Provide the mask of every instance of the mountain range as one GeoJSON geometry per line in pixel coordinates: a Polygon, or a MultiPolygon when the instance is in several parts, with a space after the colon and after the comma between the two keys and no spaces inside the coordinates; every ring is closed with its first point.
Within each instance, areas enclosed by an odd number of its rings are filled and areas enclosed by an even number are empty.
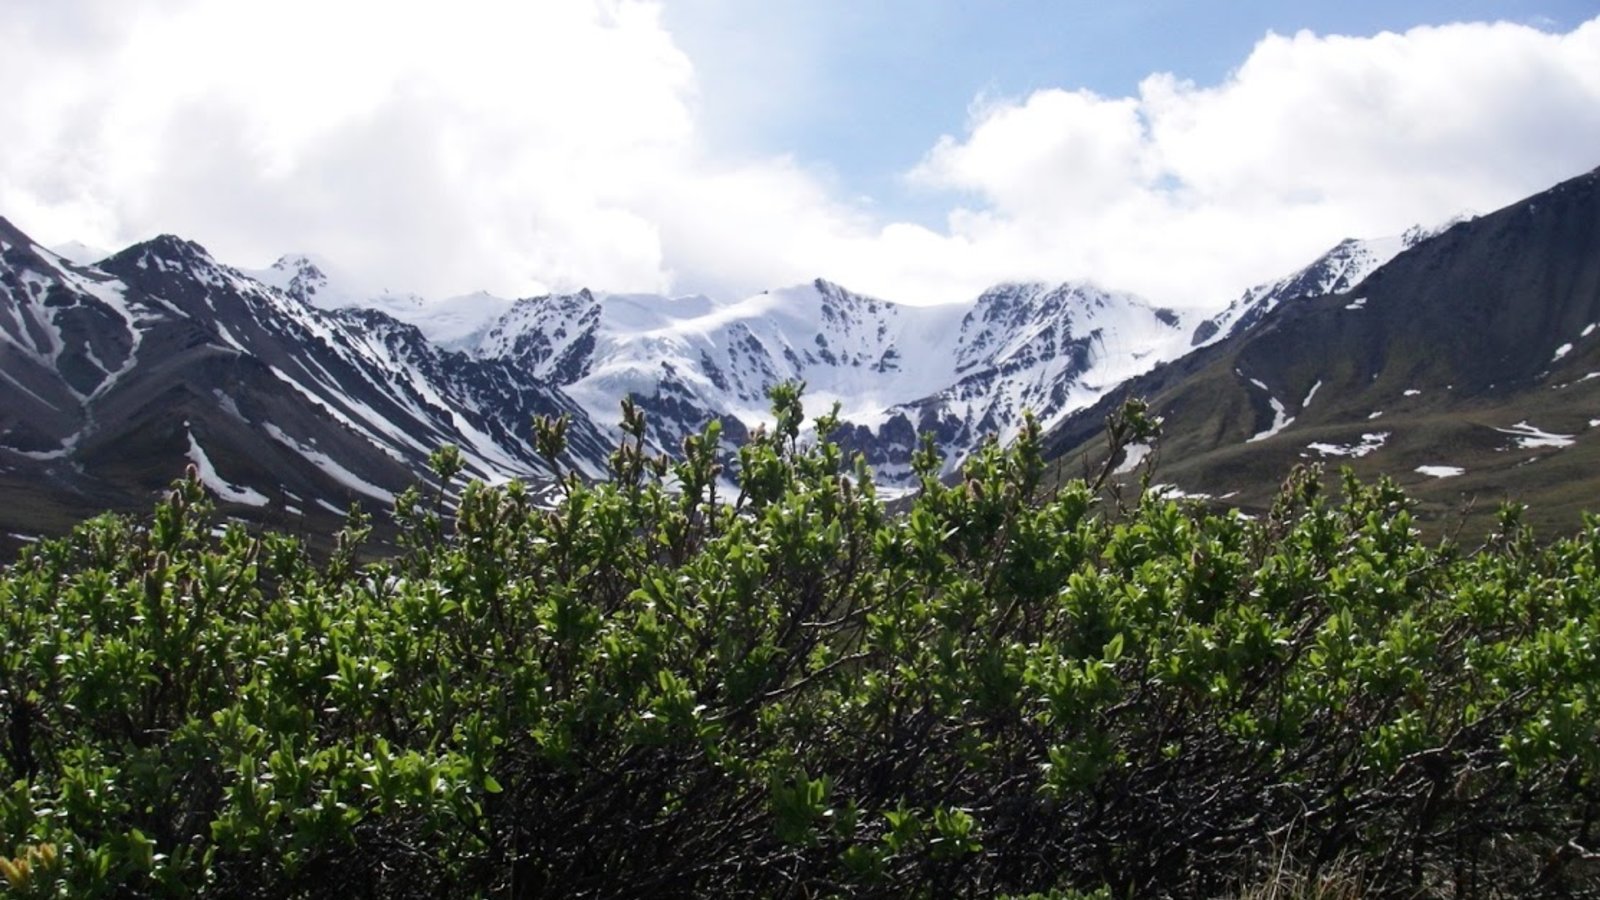
{"type": "Polygon", "coordinates": [[[626,395],[646,410],[649,442],[667,453],[717,418],[729,450],[766,418],[765,388],[781,380],[804,380],[809,410],[841,405],[841,444],[866,456],[887,492],[910,489],[909,462],[920,432],[933,432],[951,473],[989,434],[1008,440],[1031,409],[1046,427],[1053,456],[1092,460],[1105,415],[1128,394],[1150,397],[1167,433],[1159,451],[1118,460],[1130,476],[1143,465],[1166,489],[1260,508],[1294,463],[1322,459],[1403,474],[1441,511],[1467,496],[1509,495],[1547,483],[1587,484],[1578,465],[1600,388],[1598,176],[1592,172],[1499,212],[1385,240],[1346,240],[1298,272],[1251,290],[1211,318],[1158,308],[1134,296],[1086,284],[1000,284],[965,304],[911,307],[860,295],[823,279],[734,301],[587,292],[508,300],[481,294],[433,301],[402,293],[367,294],[338,283],[317,260],[294,254],[259,272],[224,266],[195,243],[165,235],[99,259],[86,247],[46,249],[0,218],[0,492],[0,541],[14,543],[55,532],[100,509],[138,509],[192,463],[234,518],[326,534],[354,501],[376,510],[425,475],[427,454],[445,442],[461,447],[469,476],[549,483],[558,469],[603,478],[626,395]],[[530,420],[543,414],[568,416],[569,456],[552,464],[531,451],[530,420]]]}

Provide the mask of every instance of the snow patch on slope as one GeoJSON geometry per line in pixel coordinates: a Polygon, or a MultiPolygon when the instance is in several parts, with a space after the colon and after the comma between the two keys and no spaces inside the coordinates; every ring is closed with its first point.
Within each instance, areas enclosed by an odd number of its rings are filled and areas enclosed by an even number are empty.
{"type": "Polygon", "coordinates": [[[1293,423],[1294,417],[1288,415],[1285,406],[1276,397],[1272,395],[1270,389],[1261,381],[1251,378],[1250,383],[1268,394],[1268,401],[1274,416],[1272,424],[1266,429],[1247,439],[1247,443],[1262,441],[1272,437],[1279,433],[1293,423]]]}
{"type": "Polygon", "coordinates": [[[188,443],[187,457],[195,466],[201,482],[223,500],[257,507],[266,505],[269,501],[266,496],[248,487],[235,486],[221,477],[214,465],[192,433],[186,432],[188,443]]]}
{"type": "Polygon", "coordinates": [[[335,481],[354,491],[382,501],[387,504],[392,504],[395,498],[393,493],[370,483],[351,472],[325,453],[300,443],[271,423],[264,423],[263,427],[272,438],[305,458],[335,481]]]}
{"type": "Polygon", "coordinates": [[[1132,473],[1149,455],[1153,448],[1149,443],[1132,443],[1125,448],[1123,460],[1112,473],[1118,475],[1132,473]]]}
{"type": "Polygon", "coordinates": [[[1524,421],[1507,428],[1495,428],[1499,432],[1515,436],[1514,444],[1519,449],[1553,448],[1560,449],[1568,447],[1575,443],[1575,436],[1546,432],[1524,421]]]}
{"type": "Polygon", "coordinates": [[[1301,402],[1300,407],[1302,412],[1309,407],[1315,395],[1322,385],[1322,381],[1318,380],[1309,390],[1305,397],[1301,402]]]}
{"type": "Polygon", "coordinates": [[[1377,432],[1375,433],[1364,433],[1359,441],[1349,444],[1335,444],[1323,442],[1314,442],[1307,445],[1307,449],[1314,451],[1324,457],[1341,457],[1358,458],[1363,457],[1382,447],[1390,436],[1390,432],[1377,432]]]}
{"type": "Polygon", "coordinates": [[[1172,500],[1198,500],[1203,501],[1213,499],[1211,494],[1200,492],[1188,492],[1173,484],[1160,483],[1151,485],[1148,492],[1157,499],[1172,500]]]}

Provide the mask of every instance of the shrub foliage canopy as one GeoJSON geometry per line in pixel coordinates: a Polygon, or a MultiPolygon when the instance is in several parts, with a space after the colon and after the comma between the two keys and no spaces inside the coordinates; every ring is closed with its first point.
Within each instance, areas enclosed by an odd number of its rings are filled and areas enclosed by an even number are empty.
{"type": "MultiPolygon", "coordinates": [[[[1600,520],[1570,539],[1536,545],[1508,507],[1499,533],[1478,550],[1423,542],[1397,489],[1347,480],[1336,503],[1310,474],[1291,477],[1271,515],[1258,521],[1146,495],[1127,509],[1080,481],[1052,488],[1031,426],[1011,449],[986,448],[946,485],[931,447],[918,454],[922,490],[892,514],[875,494],[871,475],[823,438],[803,439],[798,387],[774,390],[774,423],[739,450],[736,484],[719,472],[714,426],[673,463],[646,453],[636,409],[605,484],[566,479],[554,508],[541,508],[520,484],[413,490],[396,503],[403,546],[386,561],[361,562],[365,522],[354,515],[329,559],[314,559],[295,538],[217,527],[198,481],[181,480],[146,523],[106,515],[27,551],[0,575],[0,868],[13,892],[30,896],[931,895],[1108,890],[1116,896],[1216,896],[1262,884],[1286,861],[1309,873],[1337,872],[1374,894],[1595,895],[1600,804],[1600,520]]],[[[540,452],[561,458],[561,423],[537,425],[540,452]]],[[[455,480],[460,460],[446,448],[433,459],[443,485],[455,480]]]]}

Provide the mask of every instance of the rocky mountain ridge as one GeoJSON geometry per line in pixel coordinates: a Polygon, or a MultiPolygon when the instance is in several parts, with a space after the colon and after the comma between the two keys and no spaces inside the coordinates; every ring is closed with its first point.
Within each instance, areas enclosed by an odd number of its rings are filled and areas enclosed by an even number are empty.
{"type": "MultiPolygon", "coordinates": [[[[951,473],[984,439],[1014,437],[1027,410],[1039,417],[1059,453],[1079,450],[1116,399],[1131,390],[1155,394],[1218,357],[1336,299],[1348,313],[1363,309],[1365,286],[1419,251],[1446,245],[1472,221],[1379,241],[1344,241],[1299,272],[1252,289],[1212,318],[1179,314],[1091,284],[1002,284],[963,305],[909,306],[864,296],[822,279],[733,301],[584,292],[508,300],[481,294],[435,301],[398,293],[362,294],[329,276],[330,267],[304,255],[286,256],[267,270],[241,271],[221,264],[194,243],[165,235],[89,264],[55,255],[0,219],[0,375],[15,388],[0,405],[0,487],[38,500],[60,514],[0,516],[0,530],[25,538],[105,506],[138,509],[188,462],[197,466],[234,513],[252,522],[339,515],[354,499],[379,507],[425,474],[427,454],[444,443],[460,446],[470,477],[549,482],[557,469],[604,478],[624,396],[646,410],[650,444],[670,454],[711,420],[721,420],[728,451],[767,417],[765,390],[777,381],[804,380],[813,415],[838,402],[843,424],[835,439],[866,457],[889,492],[910,487],[910,459],[921,432],[933,433],[951,473]],[[531,452],[528,421],[537,414],[568,417],[570,453],[554,465],[531,452]]],[[[1221,411],[1195,426],[1215,432],[1209,441],[1270,445],[1284,429],[1306,427],[1312,401],[1331,406],[1351,387],[1328,377],[1293,376],[1253,363],[1236,367],[1242,389],[1193,400],[1221,411]]],[[[1372,346],[1348,353],[1383,354],[1384,335],[1368,335],[1372,346]]]]}
{"type": "Polygon", "coordinates": [[[1004,285],[965,305],[914,308],[865,297],[823,280],[735,301],[580,293],[500,303],[471,296],[434,304],[391,293],[358,305],[309,257],[286,257],[269,270],[248,273],[221,264],[195,243],[166,234],[86,265],[60,257],[5,222],[0,228],[0,374],[14,389],[0,405],[0,483],[56,512],[21,511],[0,526],[20,539],[105,507],[136,509],[191,463],[239,518],[266,521],[339,515],[355,500],[379,508],[424,474],[428,453],[446,443],[461,447],[469,476],[495,481],[513,477],[548,483],[555,470],[531,451],[528,423],[536,415],[567,415],[570,455],[556,467],[603,478],[623,397],[632,395],[647,412],[651,443],[669,454],[713,419],[722,420],[729,448],[767,416],[765,390],[778,381],[803,380],[813,412],[837,400],[846,417],[840,438],[878,467],[888,490],[904,484],[918,430],[936,433],[953,467],[988,434],[1010,437],[1029,408],[1050,422],[1123,379],[1181,351],[1187,333],[1180,317],[1127,296],[1084,286],[1004,285]]]}

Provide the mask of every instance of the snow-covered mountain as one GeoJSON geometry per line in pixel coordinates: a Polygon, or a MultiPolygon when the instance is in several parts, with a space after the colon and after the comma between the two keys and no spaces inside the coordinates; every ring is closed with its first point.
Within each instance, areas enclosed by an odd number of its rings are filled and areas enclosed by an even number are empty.
{"type": "Polygon", "coordinates": [[[55,254],[70,262],[83,266],[90,266],[112,255],[110,251],[78,241],[71,241],[48,248],[55,254]]]}
{"type": "Polygon", "coordinates": [[[632,394],[647,412],[652,441],[669,452],[713,417],[725,421],[734,435],[767,419],[766,388],[783,380],[804,381],[809,409],[819,413],[837,402],[844,423],[843,444],[864,453],[890,483],[905,473],[918,431],[934,431],[952,468],[988,433],[1007,440],[1017,432],[1025,409],[1033,409],[1046,423],[1093,401],[1117,382],[1184,351],[1186,333],[1177,314],[1153,308],[1134,297],[1080,285],[1006,285],[968,304],[911,307],[860,295],[822,279],[724,304],[702,297],[576,294],[522,299],[463,348],[481,360],[505,359],[560,387],[602,425],[617,424],[621,399],[632,394]]]}
{"type": "Polygon", "coordinates": [[[451,349],[474,337],[496,316],[510,308],[512,302],[481,291],[449,298],[431,300],[413,293],[367,288],[352,279],[339,275],[329,262],[308,254],[296,253],[282,256],[266,269],[242,270],[242,274],[311,306],[328,311],[360,308],[378,310],[401,322],[417,327],[428,339],[442,348],[451,349]]]}
{"type": "Polygon", "coordinates": [[[1217,342],[1248,330],[1283,302],[1341,293],[1355,287],[1375,270],[1391,261],[1402,252],[1422,243],[1473,217],[1463,213],[1433,227],[1413,226],[1399,235],[1375,239],[1346,239],[1304,268],[1285,277],[1250,288],[1220,313],[1200,323],[1193,335],[1192,344],[1197,347],[1217,342]]]}
{"type": "Polygon", "coordinates": [[[197,245],[168,235],[128,248],[91,267],[70,263],[0,219],[0,381],[0,484],[8,490],[31,490],[71,511],[145,507],[149,496],[193,463],[218,496],[245,514],[269,520],[341,511],[354,499],[380,508],[422,475],[429,453],[446,443],[460,446],[467,471],[487,480],[550,475],[527,439],[534,415],[568,415],[573,466],[598,477],[611,442],[566,395],[510,364],[441,349],[415,328],[375,310],[325,312],[217,262],[197,245]]]}
{"type": "Polygon", "coordinates": [[[1074,409],[1085,407],[1125,380],[1183,353],[1187,331],[1182,317],[1173,311],[1152,307],[1133,295],[1105,291],[1093,286],[1072,283],[1055,286],[1039,284],[1007,284],[985,292],[961,320],[956,355],[956,382],[913,406],[925,417],[935,416],[942,434],[957,429],[959,444],[969,447],[989,432],[1009,440],[1021,426],[1023,412],[1032,410],[1046,428],[1074,409]]]}

